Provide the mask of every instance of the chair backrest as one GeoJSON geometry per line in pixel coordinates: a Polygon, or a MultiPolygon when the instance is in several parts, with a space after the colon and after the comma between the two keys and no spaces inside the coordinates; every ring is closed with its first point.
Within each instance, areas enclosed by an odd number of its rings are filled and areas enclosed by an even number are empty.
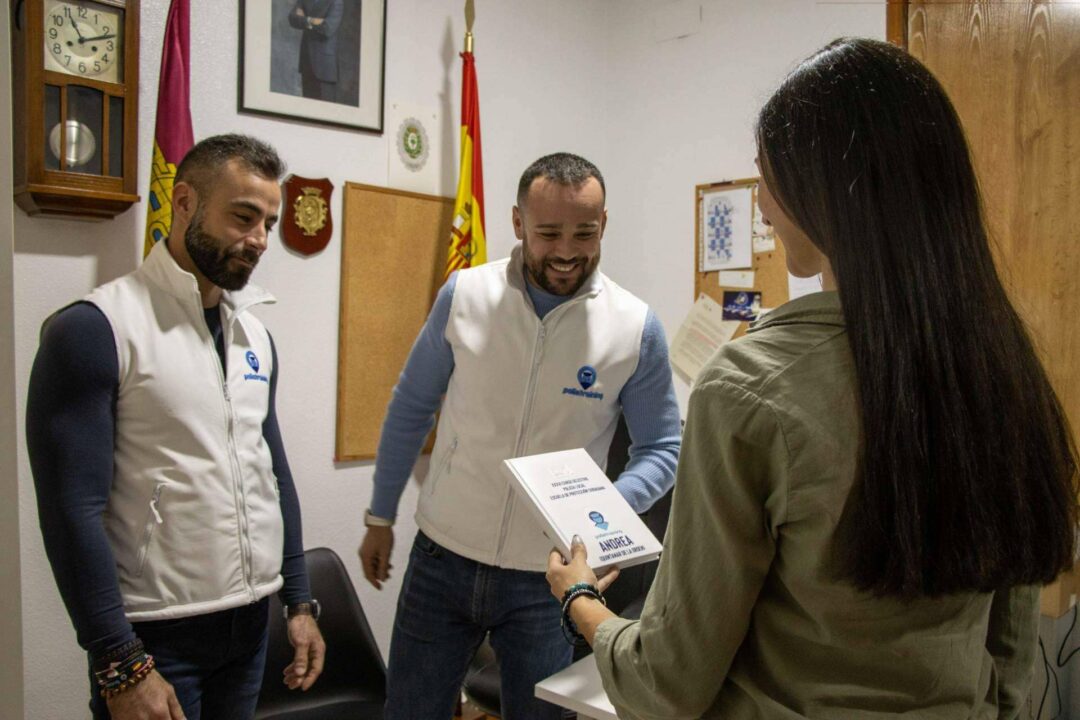
{"type": "Polygon", "coordinates": [[[319,625],[327,646],[326,662],[322,676],[307,693],[289,690],[282,682],[282,671],[292,660],[293,650],[288,640],[286,626],[277,596],[271,598],[269,642],[266,667],[256,718],[285,717],[290,710],[311,707],[313,703],[345,704],[355,707],[362,705],[380,708],[385,700],[386,668],[347,571],[336,553],[326,547],[306,550],[305,555],[312,595],[319,600],[322,610],[319,625]]]}

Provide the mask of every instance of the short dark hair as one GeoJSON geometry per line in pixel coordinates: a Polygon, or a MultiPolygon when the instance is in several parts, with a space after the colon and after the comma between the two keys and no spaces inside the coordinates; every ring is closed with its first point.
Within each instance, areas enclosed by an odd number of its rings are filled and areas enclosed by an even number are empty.
{"type": "Polygon", "coordinates": [[[844,38],[829,44],[795,69],[763,107],[756,126],[759,157],[765,182],[785,212],[829,260],[836,281],[854,363],[861,424],[858,471],[837,535],[848,577],[861,589],[888,596],[932,596],[1049,582],[1074,562],[1078,461],[1067,419],[1024,326],[996,272],[974,169],[960,120],[943,87],[925,66],[901,49],[882,41],[844,38]]]}
{"type": "Polygon", "coordinates": [[[518,185],[517,204],[521,207],[533,182],[539,177],[543,177],[565,186],[579,186],[591,177],[597,178],[606,199],[606,188],[602,174],[594,164],[580,156],[565,152],[559,152],[544,156],[532,163],[522,175],[518,185]]]}
{"type": "Polygon", "coordinates": [[[239,134],[222,134],[203,139],[190,149],[179,164],[174,182],[185,182],[191,185],[201,194],[205,191],[211,178],[230,160],[237,160],[247,168],[268,179],[278,180],[285,173],[286,167],[284,162],[273,147],[267,143],[251,136],[239,134]]]}

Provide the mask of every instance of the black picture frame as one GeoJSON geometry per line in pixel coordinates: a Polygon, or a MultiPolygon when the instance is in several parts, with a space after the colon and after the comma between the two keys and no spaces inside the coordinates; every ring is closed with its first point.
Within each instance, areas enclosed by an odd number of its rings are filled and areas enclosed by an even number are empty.
{"type": "Polygon", "coordinates": [[[386,28],[386,0],[240,0],[238,92],[238,112],[247,113],[383,134],[384,129],[384,96],[386,28]]]}

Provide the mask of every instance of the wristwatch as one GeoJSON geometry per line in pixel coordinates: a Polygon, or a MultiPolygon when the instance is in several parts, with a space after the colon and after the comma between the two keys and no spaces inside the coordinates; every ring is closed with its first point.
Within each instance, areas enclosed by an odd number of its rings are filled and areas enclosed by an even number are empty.
{"type": "Polygon", "coordinates": [[[311,615],[313,619],[317,621],[321,614],[321,605],[317,599],[313,598],[310,601],[298,603],[293,605],[284,605],[282,609],[283,611],[283,617],[287,620],[300,615],[311,615]]]}
{"type": "Polygon", "coordinates": [[[373,515],[368,508],[364,513],[364,525],[367,527],[392,527],[394,524],[394,520],[373,515]]]}

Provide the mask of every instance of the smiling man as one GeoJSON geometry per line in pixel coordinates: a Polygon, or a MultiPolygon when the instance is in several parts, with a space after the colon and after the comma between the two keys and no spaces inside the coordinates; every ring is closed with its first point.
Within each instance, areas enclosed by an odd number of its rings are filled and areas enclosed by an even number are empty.
{"type": "Polygon", "coordinates": [[[620,414],[625,416],[632,440],[631,460],[614,484],[638,513],[653,505],[672,485],[680,442],[680,426],[663,328],[647,305],[597,271],[606,220],[604,180],[596,166],[581,157],[560,152],[537,160],[522,175],[511,222],[520,244],[507,259],[454,273],[442,288],[394,390],[379,444],[371,506],[364,518],[368,528],[360,550],[365,577],[378,589],[388,576],[394,521],[403,489],[439,408],[438,437],[416,515],[420,531],[414,542],[396,614],[388,670],[387,719],[449,720],[472,654],[487,633],[501,664],[502,716],[516,720],[559,719],[561,709],[534,698],[534,684],[569,664],[573,652],[560,630],[560,605],[550,596],[543,572],[551,543],[500,473],[502,459],[583,446],[602,467],[620,414]]]}
{"type": "Polygon", "coordinates": [[[79,642],[90,656],[92,712],[96,719],[252,718],[262,680],[266,654],[269,594],[280,591],[296,656],[283,676],[289,687],[308,689],[321,672],[325,647],[316,620],[318,605],[311,600],[303,552],[300,510],[276,418],[277,355],[270,334],[248,309],[274,300],[266,291],[248,284],[278,217],[283,163],[271,146],[244,135],[223,135],[205,139],[190,150],[176,171],[171,232],[134,272],[105,285],[47,319],[31,376],[27,412],[27,441],[45,547],[79,642]]]}

